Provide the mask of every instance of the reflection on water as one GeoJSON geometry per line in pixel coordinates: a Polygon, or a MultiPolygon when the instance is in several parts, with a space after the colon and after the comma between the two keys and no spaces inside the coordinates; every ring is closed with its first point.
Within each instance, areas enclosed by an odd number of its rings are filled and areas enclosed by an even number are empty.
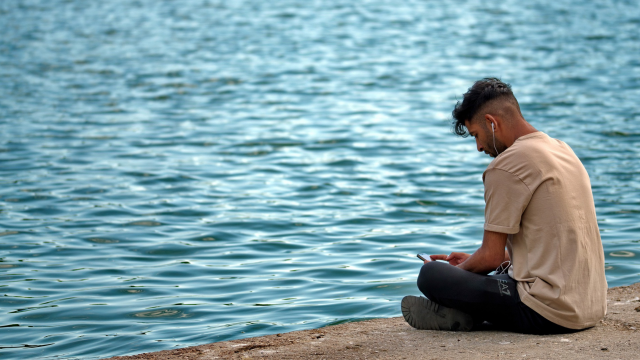
{"type": "Polygon", "coordinates": [[[473,251],[481,241],[484,208],[481,173],[491,160],[476,153],[473,141],[452,136],[448,117],[455,103],[476,78],[495,75],[512,84],[525,116],[535,127],[570,144],[589,171],[605,250],[606,272],[610,287],[639,281],[640,228],[637,221],[640,186],[638,182],[640,66],[637,53],[639,17],[635,3],[589,4],[572,0],[490,3],[472,0],[454,4],[417,1],[365,0],[360,1],[244,0],[123,1],[89,2],[55,0],[0,3],[0,183],[0,349],[2,359],[45,358],[94,359],[316,327],[367,318],[399,316],[399,300],[406,294],[416,294],[417,252],[473,251]]]}
{"type": "Polygon", "coordinates": [[[608,255],[612,256],[617,257],[634,257],[635,255],[635,253],[628,251],[623,250],[621,251],[612,252],[608,255]]]}
{"type": "Polygon", "coordinates": [[[157,310],[141,312],[133,314],[134,317],[151,318],[158,318],[165,317],[169,318],[174,317],[178,318],[189,317],[189,315],[185,314],[180,311],[172,309],[160,309],[157,310]]]}

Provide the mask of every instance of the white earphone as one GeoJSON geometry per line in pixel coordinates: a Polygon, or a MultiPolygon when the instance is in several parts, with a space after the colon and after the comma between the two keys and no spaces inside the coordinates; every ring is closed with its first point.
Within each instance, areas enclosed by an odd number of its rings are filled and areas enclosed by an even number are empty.
{"type": "Polygon", "coordinates": [[[499,154],[496,147],[495,138],[495,134],[494,125],[495,124],[491,123],[492,131],[493,136],[494,148],[496,152],[496,158],[499,154]]]}

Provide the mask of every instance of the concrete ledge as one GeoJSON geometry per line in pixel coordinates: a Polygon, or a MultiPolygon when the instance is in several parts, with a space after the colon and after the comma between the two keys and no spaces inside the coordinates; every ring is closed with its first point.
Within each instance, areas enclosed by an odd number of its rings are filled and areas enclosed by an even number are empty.
{"type": "Polygon", "coordinates": [[[175,359],[396,359],[562,359],[640,359],[640,283],[629,286],[610,288],[608,292],[608,314],[597,327],[571,334],[539,336],[518,334],[499,331],[454,332],[422,331],[413,329],[400,318],[379,319],[338,325],[318,329],[214,343],[186,348],[112,358],[110,360],[175,359]]]}

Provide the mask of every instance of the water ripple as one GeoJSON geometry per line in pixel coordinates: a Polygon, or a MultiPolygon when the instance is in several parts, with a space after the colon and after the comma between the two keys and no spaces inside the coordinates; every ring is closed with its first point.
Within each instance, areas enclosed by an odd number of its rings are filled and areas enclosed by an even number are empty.
{"type": "Polygon", "coordinates": [[[271,1],[186,0],[179,3],[144,0],[83,3],[57,0],[0,3],[0,78],[0,286],[1,290],[0,356],[4,359],[41,358],[100,358],[315,327],[374,317],[398,316],[401,296],[419,293],[414,283],[420,264],[414,253],[475,249],[481,241],[484,205],[481,173],[491,160],[476,153],[473,141],[455,138],[450,132],[449,111],[472,82],[481,76],[499,76],[513,85],[526,118],[541,130],[570,144],[589,171],[605,250],[606,272],[610,287],[639,281],[640,229],[637,224],[639,135],[640,62],[637,57],[639,16],[633,3],[585,4],[574,0],[489,3],[471,0],[457,4],[382,0],[357,2],[284,0],[271,1]]]}

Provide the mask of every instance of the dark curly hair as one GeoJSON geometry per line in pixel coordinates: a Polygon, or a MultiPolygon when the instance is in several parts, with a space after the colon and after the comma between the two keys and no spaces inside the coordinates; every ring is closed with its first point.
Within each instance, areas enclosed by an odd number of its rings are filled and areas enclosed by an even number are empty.
{"type": "Polygon", "coordinates": [[[485,78],[475,82],[463,96],[462,102],[458,101],[452,113],[453,119],[453,130],[458,136],[466,137],[469,135],[465,125],[465,121],[471,120],[482,106],[495,99],[503,97],[507,97],[518,103],[511,89],[510,85],[496,78],[485,78]]]}

